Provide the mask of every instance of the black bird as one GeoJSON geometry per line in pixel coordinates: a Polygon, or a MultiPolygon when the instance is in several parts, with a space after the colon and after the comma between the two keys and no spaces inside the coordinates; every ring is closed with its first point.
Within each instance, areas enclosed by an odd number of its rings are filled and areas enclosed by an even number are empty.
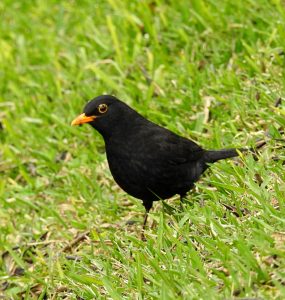
{"type": "MultiPolygon", "coordinates": [[[[194,142],[178,135],[148,120],[120,100],[113,96],[107,95],[103,95],[95,98],[86,104],[82,114],[72,121],[72,125],[79,125],[87,122],[103,136],[105,143],[107,158],[112,175],[119,186],[127,193],[136,198],[141,199],[146,210],[143,226],[144,229],[149,211],[155,201],[169,198],[176,194],[180,194],[181,201],[188,191],[193,188],[195,183],[210,164],[222,159],[238,156],[237,149],[205,150],[194,142]]],[[[238,149],[242,151],[246,149],[238,149]]]]}

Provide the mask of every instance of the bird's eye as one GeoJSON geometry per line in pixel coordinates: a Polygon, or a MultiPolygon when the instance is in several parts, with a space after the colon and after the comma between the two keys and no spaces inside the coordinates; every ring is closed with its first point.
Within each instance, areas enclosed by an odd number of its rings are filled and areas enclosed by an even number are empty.
{"type": "Polygon", "coordinates": [[[105,104],[100,104],[98,107],[98,111],[102,114],[107,112],[108,108],[109,107],[105,104]]]}

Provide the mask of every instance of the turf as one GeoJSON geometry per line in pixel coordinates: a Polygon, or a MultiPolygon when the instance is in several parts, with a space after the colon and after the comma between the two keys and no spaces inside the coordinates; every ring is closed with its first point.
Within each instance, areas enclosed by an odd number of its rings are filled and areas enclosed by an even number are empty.
{"type": "Polygon", "coordinates": [[[7,299],[233,299],[240,298],[285,299],[285,208],[284,142],[277,140],[284,138],[279,132],[285,125],[285,104],[274,107],[276,100],[283,97],[285,85],[285,10],[283,0],[257,0],[126,1],[16,1],[2,0],[0,4],[1,25],[0,38],[0,173],[0,298],[7,299]],[[257,158],[249,155],[215,164],[196,185],[181,209],[177,198],[156,204],[150,215],[146,243],[139,240],[144,209],[139,201],[128,196],[114,183],[107,165],[102,138],[88,126],[73,129],[69,124],[81,111],[86,101],[104,92],[118,96],[151,120],[194,140],[207,149],[251,146],[267,133],[268,142],[257,158]]]}

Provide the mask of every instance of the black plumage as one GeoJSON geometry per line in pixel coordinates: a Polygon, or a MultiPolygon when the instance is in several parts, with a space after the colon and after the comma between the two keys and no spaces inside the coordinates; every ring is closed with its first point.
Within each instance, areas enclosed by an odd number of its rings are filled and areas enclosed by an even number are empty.
{"type": "MultiPolygon", "coordinates": [[[[166,199],[178,193],[182,198],[194,185],[204,171],[209,167],[209,163],[213,163],[219,160],[237,156],[238,152],[234,149],[212,150],[205,150],[194,142],[178,135],[148,120],[124,103],[113,96],[103,95],[92,100],[84,107],[84,113],[74,120],[72,124],[76,125],[88,123],[102,135],[105,142],[107,158],[110,169],[113,176],[118,185],[126,192],[136,198],[141,199],[147,212],[151,209],[153,202],[162,199],[166,199]]],[[[147,217],[147,213],[143,224],[145,225],[147,217]]]]}

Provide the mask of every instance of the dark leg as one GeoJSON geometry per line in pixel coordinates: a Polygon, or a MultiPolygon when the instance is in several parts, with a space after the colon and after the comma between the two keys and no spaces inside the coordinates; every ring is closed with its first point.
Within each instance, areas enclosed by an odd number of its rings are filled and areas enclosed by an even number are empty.
{"type": "Polygon", "coordinates": [[[141,239],[142,241],[146,241],[146,238],[144,234],[145,230],[148,217],[149,209],[147,211],[147,208],[144,216],[144,220],[141,233],[141,239]]]}
{"type": "Polygon", "coordinates": [[[148,217],[149,210],[146,210],[145,214],[144,219],[142,230],[144,231],[145,229],[148,217]]]}
{"type": "Polygon", "coordinates": [[[142,230],[144,231],[146,226],[147,219],[149,211],[150,210],[146,210],[144,216],[143,222],[143,226],[142,230]]]}
{"type": "Polygon", "coordinates": [[[146,212],[145,212],[143,224],[141,234],[141,240],[145,241],[146,239],[144,235],[144,232],[146,227],[148,216],[148,214],[152,206],[152,202],[143,202],[143,204],[145,208],[146,212]]]}
{"type": "Polygon", "coordinates": [[[183,212],[184,208],[183,206],[184,200],[184,199],[186,196],[186,194],[180,194],[180,208],[183,212]]]}

